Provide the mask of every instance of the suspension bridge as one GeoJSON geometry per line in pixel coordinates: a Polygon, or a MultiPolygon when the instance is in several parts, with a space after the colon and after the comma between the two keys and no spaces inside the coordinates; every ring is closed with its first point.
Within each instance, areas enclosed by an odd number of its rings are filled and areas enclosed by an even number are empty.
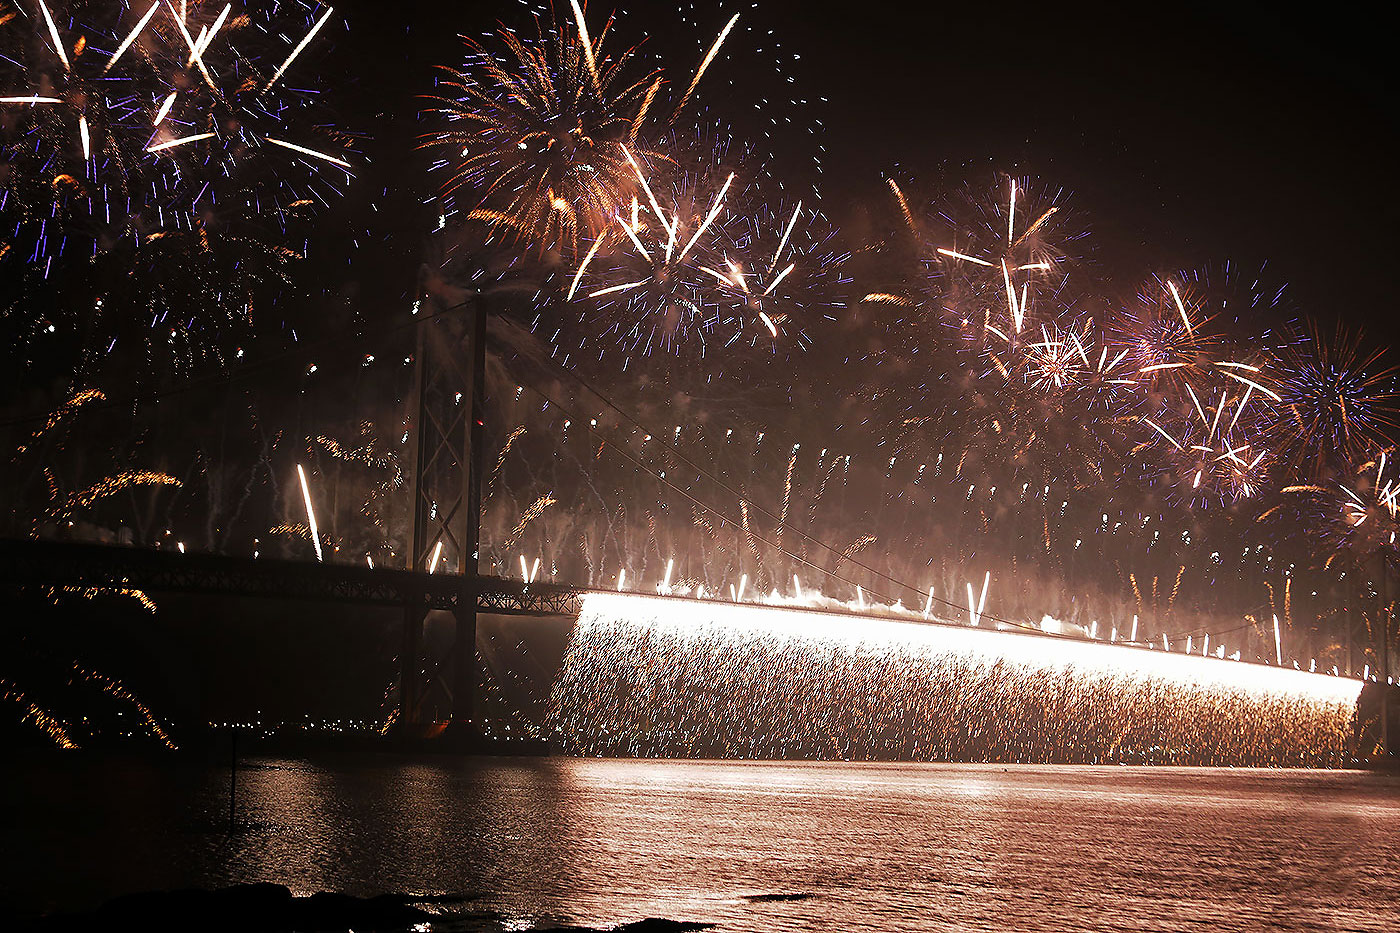
{"type": "MultiPolygon", "coordinates": [[[[423,734],[427,682],[423,640],[428,612],[450,613],[456,628],[447,665],[452,729],[456,735],[475,735],[478,682],[477,624],[479,615],[578,617],[589,586],[506,578],[481,572],[481,511],[485,470],[484,410],[488,310],[479,299],[417,320],[413,378],[412,467],[408,480],[412,506],[412,548],[402,567],[368,566],[357,563],[293,560],[31,538],[0,540],[0,585],[62,591],[128,591],[343,604],[396,608],[402,612],[398,721],[408,734],[423,734]]],[[[695,601],[676,597],[677,614],[685,615],[684,604],[695,601]]]]}

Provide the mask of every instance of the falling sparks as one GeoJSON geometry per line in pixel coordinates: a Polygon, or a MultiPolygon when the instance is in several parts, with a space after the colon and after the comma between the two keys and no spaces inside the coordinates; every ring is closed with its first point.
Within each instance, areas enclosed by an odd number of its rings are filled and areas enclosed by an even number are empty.
{"type": "Polygon", "coordinates": [[[551,705],[551,723],[574,754],[682,755],[959,760],[1230,764],[1339,763],[1350,752],[1352,713],[1361,681],[1173,653],[986,630],[623,595],[589,595],[569,647],[551,705]],[[822,697],[822,716],[808,707],[810,697],[822,697]]]}

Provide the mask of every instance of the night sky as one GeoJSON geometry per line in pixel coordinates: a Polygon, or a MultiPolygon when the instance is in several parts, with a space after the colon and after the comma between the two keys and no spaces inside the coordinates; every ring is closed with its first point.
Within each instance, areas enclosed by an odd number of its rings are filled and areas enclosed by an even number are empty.
{"type": "MultiPolygon", "coordinates": [[[[770,2],[619,7],[618,36],[633,43],[648,30],[647,47],[680,76],[688,73],[732,11],[742,11],[741,23],[701,89],[700,98],[743,129],[743,96],[723,97],[730,81],[737,96],[787,92],[812,103],[778,112],[825,125],[822,191],[828,214],[843,224],[867,210],[888,211],[885,174],[928,183],[987,182],[996,170],[1032,175],[1070,190],[1092,226],[1098,258],[1114,276],[1132,282],[1148,273],[1229,261],[1254,269],[1267,261],[1271,280],[1289,283],[1298,306],[1314,317],[1365,321],[1378,342],[1390,342],[1388,259],[1400,247],[1388,207],[1396,129],[1382,30],[1362,16],[1293,15],[1278,7],[1164,6],[1098,9],[1049,5],[887,3],[857,4],[770,2]],[[781,75],[767,54],[781,45],[781,75]]],[[[397,18],[379,3],[356,0],[345,5],[351,28],[337,55],[360,74],[366,99],[384,104],[423,89],[431,60],[453,61],[458,31],[479,35],[500,22],[528,28],[524,5],[512,2],[421,5],[397,18]],[[398,72],[380,69],[385,60],[411,62],[398,72]]],[[[776,148],[798,154],[814,138],[794,129],[776,148]]],[[[601,21],[611,6],[594,2],[588,17],[601,21]]],[[[795,176],[810,166],[789,156],[795,176]]]]}
{"type": "Polygon", "coordinates": [[[1020,171],[1067,185],[1090,215],[1099,251],[1110,264],[1178,266],[1230,259],[1254,266],[1266,260],[1310,313],[1387,323],[1393,290],[1384,260],[1399,246],[1387,206],[1396,131],[1393,107],[1381,78],[1382,42],[1373,25],[1359,18],[1288,17],[1281,7],[1229,10],[1160,5],[1107,12],[1046,5],[1019,11],[1001,4],[906,4],[876,4],[880,11],[839,31],[807,16],[793,42],[811,46],[813,57],[840,63],[829,82],[835,177],[871,176],[897,162],[912,170],[939,163],[1020,171]]]}

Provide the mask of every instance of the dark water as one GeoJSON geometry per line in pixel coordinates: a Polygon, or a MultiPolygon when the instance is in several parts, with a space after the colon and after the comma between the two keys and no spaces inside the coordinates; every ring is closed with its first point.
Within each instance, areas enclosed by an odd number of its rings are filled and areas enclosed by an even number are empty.
{"type": "Polygon", "coordinates": [[[4,809],[0,901],[10,914],[86,907],[127,891],[274,880],[302,894],[328,889],[364,895],[389,891],[460,895],[462,916],[441,928],[515,930],[565,922],[605,926],[650,916],[713,922],[722,930],[1400,930],[1400,780],[1363,773],[950,765],[701,763],[609,760],[253,761],[240,777],[239,834],[227,838],[227,770],[72,758],[7,765],[0,773],[4,809]]]}

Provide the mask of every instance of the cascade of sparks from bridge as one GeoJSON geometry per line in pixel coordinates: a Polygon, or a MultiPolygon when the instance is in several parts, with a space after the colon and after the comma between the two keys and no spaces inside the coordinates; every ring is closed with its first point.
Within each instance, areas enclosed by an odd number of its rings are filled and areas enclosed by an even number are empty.
{"type": "Polygon", "coordinates": [[[739,606],[684,603],[639,596],[588,595],[552,699],[550,728],[574,754],[682,757],[807,758],[1283,766],[1336,766],[1353,754],[1352,722],[1361,681],[1199,657],[967,628],[739,606]]]}

